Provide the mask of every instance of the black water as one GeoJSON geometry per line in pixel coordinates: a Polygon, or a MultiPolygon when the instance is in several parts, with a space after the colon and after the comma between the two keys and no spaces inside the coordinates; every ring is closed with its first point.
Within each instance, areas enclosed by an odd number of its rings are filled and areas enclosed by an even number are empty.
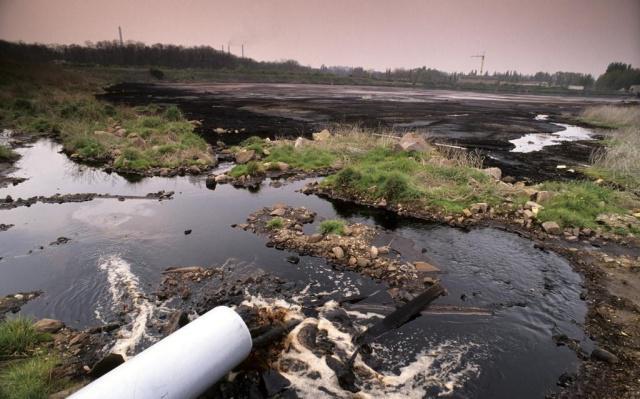
{"type": "Polygon", "coordinates": [[[385,287],[354,273],[337,273],[320,259],[305,257],[296,266],[285,261],[288,253],[265,247],[263,238],[229,226],[244,221],[248,214],[261,207],[280,202],[312,209],[322,218],[340,217],[348,220],[380,225],[387,229],[379,239],[400,251],[406,260],[428,260],[443,270],[442,281],[450,294],[435,303],[489,308],[495,313],[491,316],[431,315],[421,317],[381,340],[379,350],[385,353],[384,369],[396,372],[414,360],[417,353],[432,349],[458,356],[440,367],[436,376],[455,382],[452,397],[538,398],[554,390],[557,379],[563,372],[575,372],[578,364],[575,354],[566,347],[557,347],[551,337],[556,334],[565,334],[589,347],[582,325],[587,307],[580,299],[581,279],[561,257],[534,248],[532,242],[512,234],[493,229],[461,230],[398,218],[391,215],[296,193],[304,181],[273,188],[265,184],[256,194],[223,184],[213,191],[205,188],[204,177],[148,178],[134,184],[117,175],[73,163],[59,153],[60,147],[49,140],[40,140],[31,147],[18,150],[22,155],[15,175],[30,178],[22,184],[0,189],[0,196],[22,197],[83,192],[142,195],[160,190],[175,190],[175,199],[167,201],[102,199],[83,203],[45,204],[0,211],[0,222],[16,225],[0,235],[0,295],[21,291],[42,290],[46,293],[23,308],[24,313],[32,316],[58,318],[75,327],[94,325],[113,317],[112,286],[104,269],[105,259],[116,256],[125,261],[143,292],[150,293],[160,279],[160,272],[169,266],[220,265],[231,258],[246,262],[304,286],[315,282],[318,290],[369,293],[385,287]],[[48,245],[59,236],[71,238],[68,244],[57,246],[48,245]]]}

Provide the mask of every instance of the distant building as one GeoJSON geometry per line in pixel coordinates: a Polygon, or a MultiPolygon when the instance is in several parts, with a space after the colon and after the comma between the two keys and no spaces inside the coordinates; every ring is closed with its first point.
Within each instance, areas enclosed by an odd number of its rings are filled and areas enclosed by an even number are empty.
{"type": "Polygon", "coordinates": [[[567,87],[569,90],[573,90],[580,91],[584,90],[584,86],[582,85],[570,85],[567,87]]]}
{"type": "Polygon", "coordinates": [[[631,85],[629,88],[629,92],[632,93],[640,95],[640,85],[631,85]]]}

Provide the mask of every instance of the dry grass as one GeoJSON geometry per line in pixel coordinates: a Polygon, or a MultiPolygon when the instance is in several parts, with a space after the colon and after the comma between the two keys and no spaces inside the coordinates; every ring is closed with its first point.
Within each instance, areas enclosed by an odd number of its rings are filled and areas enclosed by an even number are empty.
{"type": "Polygon", "coordinates": [[[584,121],[602,127],[616,128],[632,126],[640,126],[640,106],[634,105],[617,106],[611,105],[600,105],[586,108],[582,113],[580,118],[584,121]]]}
{"type": "Polygon", "coordinates": [[[611,133],[606,146],[595,152],[592,156],[592,168],[588,173],[592,175],[613,181],[629,188],[636,189],[640,189],[640,127],[626,127],[628,128],[619,129],[611,133]]]}

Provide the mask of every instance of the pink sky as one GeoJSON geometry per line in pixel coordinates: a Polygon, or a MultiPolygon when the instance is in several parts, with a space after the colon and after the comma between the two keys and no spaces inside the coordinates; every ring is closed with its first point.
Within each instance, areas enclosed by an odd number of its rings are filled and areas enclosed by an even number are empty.
{"type": "Polygon", "coordinates": [[[231,41],[231,51],[238,54],[243,41],[247,55],[259,60],[295,59],[306,65],[348,65],[383,70],[387,68],[425,66],[450,71],[467,71],[479,68],[479,62],[470,55],[486,51],[486,70],[493,71],[517,70],[523,72],[567,70],[600,74],[611,60],[624,61],[640,67],[640,0],[544,0],[540,1],[500,0],[397,0],[239,0],[227,1],[199,0],[113,0],[105,1],[83,0],[0,0],[0,37],[5,40],[50,43],[81,43],[116,38],[118,25],[122,26],[126,40],[194,45],[210,45],[217,48],[231,41]]]}

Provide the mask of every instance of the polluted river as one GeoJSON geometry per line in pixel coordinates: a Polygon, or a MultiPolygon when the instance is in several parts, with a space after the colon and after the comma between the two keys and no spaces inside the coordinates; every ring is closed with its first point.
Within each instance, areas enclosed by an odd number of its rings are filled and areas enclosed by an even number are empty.
{"type": "MultiPolygon", "coordinates": [[[[182,306],[193,319],[198,307],[216,303],[277,309],[285,320],[298,320],[282,346],[270,350],[271,370],[260,369],[259,373],[278,372],[278,382],[287,381],[267,392],[280,397],[436,397],[539,398],[557,391],[564,375],[576,372],[580,362],[575,352],[563,344],[570,340],[588,351],[592,344],[583,331],[587,306],[581,299],[582,279],[561,256],[536,248],[533,242],[510,232],[488,227],[466,230],[399,217],[384,211],[324,199],[299,192],[309,179],[274,185],[267,179],[257,190],[239,189],[227,184],[208,189],[204,176],[149,177],[133,179],[70,161],[53,140],[41,139],[16,150],[22,155],[12,176],[27,178],[25,182],[0,189],[0,197],[24,198],[60,194],[94,193],[111,195],[82,202],[42,203],[1,210],[0,221],[15,227],[0,233],[0,295],[39,290],[42,294],[21,308],[24,315],[59,319],[77,329],[117,322],[119,326],[110,350],[130,357],[162,338],[155,324],[182,306]],[[386,284],[355,272],[335,267],[320,257],[302,256],[265,245],[267,239],[235,226],[244,222],[251,213],[280,202],[317,213],[313,221],[303,227],[311,234],[322,220],[336,218],[377,228],[376,244],[390,247],[390,255],[404,262],[426,261],[441,269],[437,276],[447,292],[413,319],[373,340],[355,361],[356,381],[341,381],[327,353],[344,363],[355,350],[354,338],[393,309],[386,284]],[[156,294],[168,267],[215,267],[220,273],[179,301],[156,294]],[[239,283],[211,298],[202,295],[206,287],[213,290],[223,280],[239,283]],[[173,196],[145,197],[160,190],[173,196]],[[344,301],[357,296],[359,301],[344,301]]],[[[252,379],[243,380],[233,372],[217,391],[249,396],[252,379]]],[[[231,166],[223,163],[213,173],[231,166]]]]}

